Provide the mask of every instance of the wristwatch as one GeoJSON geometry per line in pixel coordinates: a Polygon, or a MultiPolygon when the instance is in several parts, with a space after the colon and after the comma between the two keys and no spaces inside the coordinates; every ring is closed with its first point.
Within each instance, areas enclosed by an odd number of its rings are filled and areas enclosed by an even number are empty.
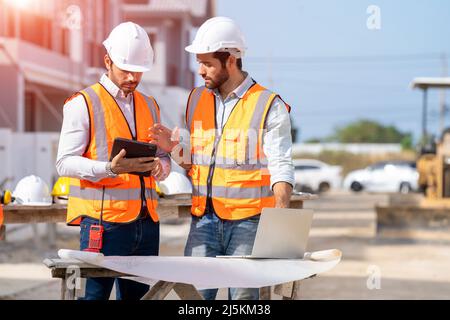
{"type": "Polygon", "coordinates": [[[114,178],[118,176],[117,174],[112,171],[111,166],[111,162],[107,162],[106,165],[106,172],[108,177],[114,178]]]}

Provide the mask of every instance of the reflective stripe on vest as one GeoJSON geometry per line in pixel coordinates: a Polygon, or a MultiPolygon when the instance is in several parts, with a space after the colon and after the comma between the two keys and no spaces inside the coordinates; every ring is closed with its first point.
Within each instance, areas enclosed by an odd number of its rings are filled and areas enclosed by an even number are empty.
{"type": "MultiPolygon", "coordinates": [[[[120,137],[131,139],[135,138],[139,141],[148,141],[148,128],[160,121],[159,108],[152,97],[147,97],[135,91],[133,95],[135,118],[135,129],[136,137],[133,137],[129,125],[116,102],[103,86],[98,83],[79,92],[84,96],[88,107],[90,122],[90,142],[86,152],[83,156],[90,159],[100,161],[108,161],[114,139],[120,137]]],[[[70,191],[68,205],[67,224],[79,224],[81,216],[86,216],[98,219],[102,206],[102,195],[104,200],[103,205],[103,220],[108,222],[123,223],[130,222],[136,219],[140,213],[142,204],[141,183],[137,175],[121,174],[115,178],[105,178],[97,182],[80,179],[70,178],[70,191]],[[103,197],[103,187],[105,188],[103,197]]],[[[153,177],[144,177],[146,205],[151,217],[155,222],[159,220],[156,211],[158,196],[155,190],[156,185],[153,177]]]]}
{"type": "MultiPolygon", "coordinates": [[[[141,200],[141,188],[125,189],[109,188],[105,189],[105,193],[104,198],[108,200],[120,201],[135,200],[141,200]]],[[[78,186],[70,186],[70,195],[74,197],[81,198],[85,200],[101,201],[103,194],[103,189],[85,188],[81,188],[78,186]]],[[[147,193],[150,198],[158,199],[158,193],[153,189],[146,189],[147,193]]]]}
{"type": "MultiPolygon", "coordinates": [[[[214,196],[222,198],[243,199],[247,198],[270,197],[274,194],[273,193],[269,186],[257,187],[238,188],[226,186],[214,186],[214,196]]],[[[207,190],[207,186],[201,186],[193,189],[193,196],[206,196],[207,190]]]]}
{"type": "Polygon", "coordinates": [[[193,203],[191,211],[193,215],[200,216],[204,214],[208,189],[208,177],[212,171],[211,192],[212,202],[217,215],[224,219],[234,220],[247,218],[260,213],[263,207],[273,207],[275,203],[273,193],[270,187],[270,177],[267,167],[267,160],[262,150],[262,141],[265,125],[265,120],[276,95],[255,83],[238,102],[231,113],[223,129],[222,135],[218,136],[215,126],[215,119],[214,108],[215,98],[212,92],[203,87],[197,88],[192,91],[188,102],[186,117],[187,123],[191,133],[191,152],[193,165],[189,173],[193,184],[193,203]]]}

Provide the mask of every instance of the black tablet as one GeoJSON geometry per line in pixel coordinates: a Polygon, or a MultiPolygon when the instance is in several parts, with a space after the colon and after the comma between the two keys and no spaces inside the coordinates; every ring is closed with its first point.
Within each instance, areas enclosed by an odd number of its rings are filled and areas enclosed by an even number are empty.
{"type": "MultiPolygon", "coordinates": [[[[125,158],[156,157],[157,146],[154,144],[139,141],[123,138],[116,138],[114,141],[112,150],[110,158],[110,162],[123,148],[127,152],[125,158]]],[[[146,176],[150,176],[150,171],[146,172],[131,172],[131,174],[146,176]]]]}

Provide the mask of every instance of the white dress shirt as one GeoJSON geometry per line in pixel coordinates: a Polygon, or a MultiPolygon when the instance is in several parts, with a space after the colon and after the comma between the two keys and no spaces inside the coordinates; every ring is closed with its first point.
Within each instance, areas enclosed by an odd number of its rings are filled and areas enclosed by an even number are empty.
{"type": "MultiPolygon", "coordinates": [[[[64,116],[59,143],[56,167],[58,175],[63,176],[89,180],[95,182],[107,177],[106,166],[107,162],[93,160],[82,156],[88,146],[90,132],[89,123],[89,115],[85,100],[81,95],[65,103],[63,111],[64,116]]],[[[135,135],[134,112],[133,95],[129,93],[127,97],[105,74],[101,77],[100,82],[113,97],[121,109],[128,123],[133,135],[135,135]]],[[[163,180],[169,175],[171,167],[169,155],[158,148],[156,156],[160,158],[164,173],[161,180],[163,180]]]]}
{"type": "MultiPolygon", "coordinates": [[[[289,114],[285,104],[278,96],[274,100],[267,116],[266,125],[267,130],[263,135],[263,150],[267,158],[268,167],[271,177],[271,189],[276,182],[286,182],[294,186],[295,182],[294,175],[294,169],[291,156],[292,147],[291,124],[289,114]]],[[[217,129],[221,132],[236,104],[254,83],[254,80],[246,73],[244,73],[246,77],[242,83],[223,100],[218,90],[212,90],[215,96],[217,109],[216,116],[217,129]]],[[[181,143],[183,149],[187,148],[187,142],[181,143]]],[[[183,141],[189,141],[189,137],[183,136],[183,141]]]]}

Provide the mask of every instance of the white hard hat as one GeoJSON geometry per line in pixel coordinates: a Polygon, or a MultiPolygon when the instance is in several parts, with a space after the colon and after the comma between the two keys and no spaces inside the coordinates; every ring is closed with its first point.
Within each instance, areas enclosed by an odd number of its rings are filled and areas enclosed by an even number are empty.
{"type": "Polygon", "coordinates": [[[164,195],[187,194],[192,193],[192,186],[190,180],[186,176],[181,173],[174,171],[172,171],[167,178],[159,183],[160,190],[164,195]]]}
{"type": "Polygon", "coordinates": [[[200,54],[210,53],[220,51],[227,51],[234,55],[238,58],[242,58],[246,49],[244,37],[239,27],[232,19],[225,17],[213,17],[203,23],[198,30],[192,44],[186,47],[185,50],[191,53],[200,54]]]}
{"type": "Polygon", "coordinates": [[[108,54],[115,65],[122,70],[134,72],[144,72],[149,71],[153,63],[154,54],[147,32],[140,26],[132,22],[124,22],[115,27],[111,32],[103,44],[106,49],[108,54]]]}
{"type": "Polygon", "coordinates": [[[52,205],[52,198],[49,189],[48,185],[39,177],[34,175],[30,175],[21,179],[16,186],[13,192],[13,196],[16,203],[26,205],[52,205]]]}

